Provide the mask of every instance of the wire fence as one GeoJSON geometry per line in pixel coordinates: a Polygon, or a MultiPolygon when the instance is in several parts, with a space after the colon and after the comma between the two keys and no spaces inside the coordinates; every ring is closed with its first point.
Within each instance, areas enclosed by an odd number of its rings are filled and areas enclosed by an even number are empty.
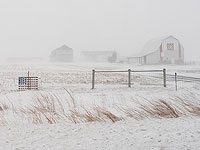
{"type": "MultiPolygon", "coordinates": [[[[177,81],[190,82],[192,82],[200,84],[200,78],[185,76],[177,75],[177,81]]],[[[167,80],[172,81],[175,79],[175,75],[170,74],[166,74],[167,80]]]]}
{"type": "MultiPolygon", "coordinates": [[[[200,78],[187,76],[179,75],[176,73],[172,74],[166,74],[166,81],[173,82],[175,82],[175,89],[178,90],[178,82],[184,82],[189,83],[187,82],[191,83],[200,84],[200,78]]],[[[139,76],[147,77],[151,77],[157,79],[162,79],[162,74],[157,74],[157,77],[155,74],[154,76],[150,75],[146,76],[145,75],[141,75],[139,76]]]]}
{"type": "MultiPolygon", "coordinates": [[[[191,82],[195,83],[200,84],[200,78],[194,77],[185,76],[179,75],[176,73],[174,74],[166,74],[166,81],[175,81],[175,78],[177,78],[177,81],[187,82],[191,82]]],[[[158,74],[158,76],[153,75],[155,76],[148,75],[150,76],[147,77],[157,78],[161,79],[162,78],[162,74],[158,74]]],[[[145,75],[140,75],[143,76],[145,75]]]]}

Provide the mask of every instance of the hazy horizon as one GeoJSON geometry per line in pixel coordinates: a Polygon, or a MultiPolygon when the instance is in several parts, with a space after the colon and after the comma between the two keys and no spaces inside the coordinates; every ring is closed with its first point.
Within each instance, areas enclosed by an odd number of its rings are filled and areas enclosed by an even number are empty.
{"type": "Polygon", "coordinates": [[[163,1],[157,0],[89,0],[80,1],[82,0],[20,0],[16,1],[12,0],[0,1],[0,58],[4,59],[8,57],[48,57],[52,50],[65,44],[76,51],[95,50],[114,50],[123,55],[130,55],[139,52],[147,41],[151,39],[163,36],[172,35],[178,39],[184,47],[186,60],[198,60],[200,56],[200,44],[199,46],[200,38],[200,8],[199,10],[200,1],[196,0],[167,0],[163,1]]]}

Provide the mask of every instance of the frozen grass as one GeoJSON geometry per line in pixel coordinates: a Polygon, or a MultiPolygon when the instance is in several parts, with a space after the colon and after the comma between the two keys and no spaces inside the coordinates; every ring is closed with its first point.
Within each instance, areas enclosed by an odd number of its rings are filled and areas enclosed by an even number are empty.
{"type": "Polygon", "coordinates": [[[141,120],[147,118],[176,118],[186,116],[200,116],[200,104],[198,98],[191,93],[179,97],[175,97],[171,99],[159,99],[151,101],[150,100],[146,101],[145,98],[142,98],[145,103],[138,103],[137,107],[128,105],[116,104],[111,108],[107,108],[101,105],[97,106],[92,106],[92,108],[86,108],[77,104],[76,100],[68,90],[65,91],[70,95],[70,99],[66,100],[68,104],[67,110],[57,96],[53,95],[47,95],[40,93],[40,95],[34,97],[34,103],[31,105],[24,108],[18,107],[18,108],[13,105],[3,104],[0,105],[0,125],[4,126],[8,124],[17,124],[21,123],[38,124],[43,124],[47,123],[50,124],[54,124],[60,122],[84,123],[85,122],[115,122],[132,118],[132,119],[141,120]],[[10,119],[11,115],[14,119],[10,119]]]}
{"type": "MultiPolygon", "coordinates": [[[[199,95],[196,96],[191,93],[171,98],[160,98],[160,96],[164,90],[156,87],[154,92],[157,94],[159,98],[145,99],[146,94],[152,91],[145,87],[140,85],[137,89],[137,83],[134,90],[142,91],[141,94],[142,96],[139,100],[134,97],[130,98],[131,93],[136,91],[120,89],[122,84],[127,84],[127,73],[114,73],[116,74],[100,73],[96,74],[95,79],[95,83],[98,88],[101,88],[100,91],[96,90],[92,92],[87,93],[90,87],[91,81],[91,70],[94,68],[98,70],[125,70],[129,68],[137,70],[150,69],[155,69],[159,67],[157,66],[130,66],[119,66],[119,64],[103,64],[89,66],[80,64],[53,64],[33,65],[27,64],[29,65],[0,65],[0,75],[3,80],[0,81],[0,92],[3,96],[2,100],[0,103],[0,126],[3,126],[11,124],[53,124],[61,122],[83,123],[84,122],[117,122],[117,121],[130,119],[141,120],[147,118],[176,118],[186,116],[200,116],[200,108],[199,95]],[[5,99],[7,93],[17,93],[17,78],[20,76],[27,76],[27,70],[31,70],[31,76],[40,76],[40,83],[42,86],[41,93],[33,97],[33,101],[23,93],[23,100],[27,98],[26,102],[31,104],[27,105],[20,101],[20,98],[13,96],[9,96],[5,99]],[[76,96],[81,96],[76,99],[70,90],[65,89],[65,96],[58,97],[63,93],[62,88],[65,87],[73,90],[75,85],[76,86],[75,90],[76,96]],[[109,89],[107,98],[107,89],[102,90],[100,83],[101,84],[115,85],[109,89]],[[58,94],[44,94],[42,90],[51,91],[53,87],[58,94]],[[115,84],[120,85],[119,89],[115,84]],[[65,97],[65,102],[63,102],[63,97],[65,97]],[[123,91],[123,95],[119,93],[123,91]],[[85,99],[87,95],[89,99],[85,99]],[[83,100],[81,99],[83,95],[83,100]]],[[[158,85],[162,84],[162,79],[156,79],[148,78],[139,74],[133,73],[131,77],[133,82],[143,84],[158,85]]],[[[199,68],[175,66],[168,66],[167,70],[172,73],[175,69],[179,73],[199,75],[199,68]]],[[[172,92],[170,87],[163,93],[168,95],[168,91],[172,92]]],[[[196,90],[199,90],[199,86],[195,86],[196,90]]],[[[180,85],[180,90],[187,84],[183,86],[180,85]]],[[[192,92],[195,89],[191,89],[192,92]]]]}

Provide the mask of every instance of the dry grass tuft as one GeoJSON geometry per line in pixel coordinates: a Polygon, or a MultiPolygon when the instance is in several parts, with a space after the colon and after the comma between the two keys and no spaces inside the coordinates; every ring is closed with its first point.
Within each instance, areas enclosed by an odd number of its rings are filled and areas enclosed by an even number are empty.
{"type": "Polygon", "coordinates": [[[176,118],[190,115],[191,116],[196,116],[200,117],[200,101],[194,96],[187,95],[187,96],[178,97],[168,100],[160,99],[152,101],[148,101],[144,99],[147,103],[138,103],[133,106],[127,105],[118,104],[117,107],[107,108],[103,106],[95,106],[91,108],[86,108],[78,104],[75,99],[70,92],[66,90],[70,96],[70,100],[67,100],[68,108],[66,108],[56,95],[46,95],[42,94],[34,97],[34,103],[28,107],[22,108],[16,108],[11,102],[11,107],[6,104],[0,104],[0,125],[5,125],[9,124],[8,119],[7,113],[10,112],[18,118],[22,120],[32,124],[42,124],[46,123],[50,124],[54,124],[59,122],[68,121],[75,123],[92,122],[105,122],[109,121],[114,123],[115,122],[127,119],[128,118],[132,118],[136,120],[141,120],[147,118],[176,118]],[[115,114],[109,110],[113,110],[119,113],[115,114]]]}
{"type": "Polygon", "coordinates": [[[9,109],[8,105],[4,103],[3,103],[1,104],[0,105],[0,111],[4,111],[9,109]]]}
{"type": "Polygon", "coordinates": [[[123,120],[123,118],[117,116],[112,113],[106,109],[104,108],[96,107],[98,108],[95,108],[96,111],[99,117],[107,119],[113,121],[111,122],[115,122],[123,120]]]}
{"type": "Polygon", "coordinates": [[[177,109],[167,102],[161,99],[159,100],[154,102],[150,102],[150,104],[149,105],[139,104],[141,105],[140,108],[142,111],[140,112],[144,117],[161,118],[176,118],[180,117],[180,113],[177,109]]]}

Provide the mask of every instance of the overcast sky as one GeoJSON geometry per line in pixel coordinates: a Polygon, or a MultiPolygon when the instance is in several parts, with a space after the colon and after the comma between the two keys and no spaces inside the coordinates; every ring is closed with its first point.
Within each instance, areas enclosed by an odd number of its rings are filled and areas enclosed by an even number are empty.
{"type": "Polygon", "coordinates": [[[19,56],[49,56],[50,51],[64,44],[78,51],[87,50],[115,50],[122,54],[127,55],[133,54],[139,52],[146,42],[151,39],[167,35],[173,35],[179,39],[185,49],[185,53],[186,59],[192,58],[197,60],[200,56],[200,0],[0,0],[0,58],[19,56]]]}

